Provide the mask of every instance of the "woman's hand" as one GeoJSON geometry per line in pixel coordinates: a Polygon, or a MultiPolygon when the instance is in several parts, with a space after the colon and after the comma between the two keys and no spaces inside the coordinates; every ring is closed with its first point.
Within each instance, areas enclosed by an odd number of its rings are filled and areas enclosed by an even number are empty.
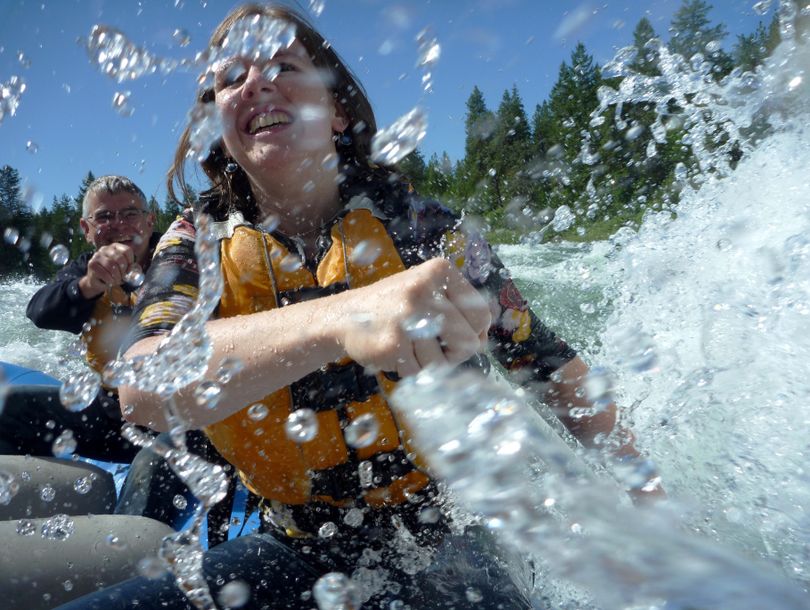
{"type": "Polygon", "coordinates": [[[338,340],[349,357],[370,369],[395,372],[402,377],[413,375],[430,365],[457,365],[484,348],[491,321],[490,309],[484,299],[450,262],[444,259],[434,259],[365,287],[346,292],[344,310],[351,322],[342,329],[338,340]]]}

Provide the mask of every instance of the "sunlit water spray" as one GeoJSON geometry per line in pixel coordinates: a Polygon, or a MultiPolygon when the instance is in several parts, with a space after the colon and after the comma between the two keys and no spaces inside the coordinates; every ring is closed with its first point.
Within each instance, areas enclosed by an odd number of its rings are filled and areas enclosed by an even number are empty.
{"type": "MultiPolygon", "coordinates": [[[[478,421],[471,431],[462,392],[447,399],[447,414],[459,435],[433,447],[440,458],[447,442],[458,441],[464,460],[450,461],[457,470],[440,471],[451,481],[466,481],[463,468],[481,463],[480,447],[486,449],[487,490],[475,485],[468,504],[523,551],[551,559],[554,578],[587,585],[606,608],[643,600],[650,605],[668,599],[671,607],[717,606],[787,608],[804,607],[794,587],[747,557],[759,556],[782,566],[786,574],[805,586],[808,580],[806,558],[810,529],[803,507],[810,505],[804,456],[808,449],[803,433],[810,418],[804,367],[808,345],[809,286],[805,168],[809,160],[799,117],[808,104],[803,75],[807,57],[794,46],[799,37],[792,26],[795,4],[781,2],[783,44],[766,67],[751,75],[733,74],[719,85],[707,81],[704,62],[673,57],[660,48],[663,81],[651,83],[622,69],[627,58],[612,62],[627,84],[601,94],[602,110],[615,113],[622,103],[663,102],[662,96],[680,96],[702,173],[680,176],[684,189],[676,220],[662,214],[648,216],[638,234],[621,233],[608,244],[595,245],[600,255],[566,253],[570,294],[579,276],[599,275],[581,301],[599,307],[560,312],[560,325],[573,331],[610,297],[613,309],[606,326],[595,312],[592,335],[601,335],[599,344],[580,334],[580,344],[599,350],[592,359],[609,367],[619,403],[629,406],[642,446],[655,456],[671,496],[692,506],[685,523],[705,535],[697,539],[672,526],[680,517],[652,512],[643,518],[629,517],[625,508],[593,490],[601,490],[564,449],[554,454],[524,408],[494,408],[505,399],[475,404],[478,421]],[[735,171],[727,165],[727,150],[702,148],[701,129],[720,128],[743,144],[744,158],[735,171]],[[763,114],[778,132],[756,146],[747,144],[743,134],[763,114]],[[531,473],[538,485],[517,487],[516,473],[524,473],[531,454],[547,466],[531,473]],[[514,509],[506,512],[490,500],[501,493],[514,509]]],[[[218,298],[219,274],[200,226],[202,283],[198,306],[162,345],[159,354],[108,370],[108,380],[135,385],[166,397],[203,376],[212,350],[202,327],[218,298]]],[[[193,530],[167,540],[162,555],[199,608],[213,605],[200,573],[201,552],[193,530]]],[[[118,81],[179,67],[146,55],[108,31],[110,45],[90,57],[118,81]],[[127,48],[135,55],[124,63],[127,48]]],[[[181,434],[175,434],[178,446],[159,449],[189,482],[210,476],[202,493],[207,508],[219,494],[220,473],[184,454],[181,434]]],[[[221,129],[199,117],[202,133],[192,150],[202,155],[221,129]]],[[[422,49],[426,70],[438,55],[429,44],[422,49]]],[[[512,252],[518,272],[528,251],[512,252]]],[[[593,154],[586,141],[580,161],[587,164],[593,154]]],[[[210,65],[211,56],[194,58],[194,66],[210,65]]],[[[402,124],[419,132],[426,126],[414,120],[402,124]]],[[[396,156],[407,154],[410,144],[400,141],[396,156]]],[[[664,122],[650,126],[656,143],[664,122]]],[[[542,594],[565,600],[563,590],[542,594]]],[[[429,391],[448,395],[441,385],[429,391]]],[[[398,141],[400,129],[388,134],[398,141]]],[[[535,282],[539,274],[525,270],[535,282]]]]}
{"type": "MultiPolygon", "coordinates": [[[[623,119],[623,105],[650,103],[658,109],[646,155],[655,156],[657,144],[664,142],[673,99],[682,110],[676,117],[699,164],[691,175],[682,167],[676,176],[683,189],[676,213],[649,213],[638,234],[623,230],[612,239],[600,268],[600,286],[613,307],[593,360],[610,366],[599,374],[632,415],[642,446],[655,456],[679,514],[659,510],[631,515],[569,476],[567,464],[544,454],[532,436],[529,418],[515,425],[507,436],[494,423],[482,438],[480,420],[498,421],[504,398],[470,408],[464,391],[485,395],[485,383],[426,380],[413,386],[401,406],[426,426],[416,429],[435,466],[467,505],[525,552],[552,559],[551,576],[582,585],[594,595],[596,607],[618,607],[641,603],[661,607],[806,608],[810,533],[806,427],[810,417],[806,371],[810,304],[806,277],[810,258],[805,170],[808,158],[805,129],[808,105],[806,43],[792,25],[797,12],[793,2],[782,2],[779,10],[783,43],[764,66],[753,73],[734,72],[718,83],[711,77],[709,64],[699,55],[684,61],[653,40],[647,47],[658,54],[660,76],[644,76],[631,71],[632,52],[623,49],[607,68],[624,79],[616,90],[603,88],[591,126],[599,127],[608,111],[619,128],[635,129],[623,119]],[[540,480],[540,489],[556,489],[556,497],[517,485],[513,478],[527,459],[526,449],[559,475],[556,485],[540,480]],[[548,499],[577,527],[574,536],[547,518],[548,499]],[[490,500],[504,494],[499,513],[494,516],[490,500]],[[783,574],[754,560],[757,556],[783,568],[783,574]],[[743,161],[734,167],[731,152],[741,151],[743,161]],[[543,531],[534,537],[527,523],[543,531]],[[437,411],[427,406],[437,402],[445,408],[437,411]],[[486,496],[477,484],[483,477],[486,496]]],[[[593,166],[599,159],[586,137],[579,162],[593,166]]],[[[563,587],[542,592],[557,603],[571,603],[563,587]]],[[[587,252],[576,260],[589,265],[587,252]]]]}

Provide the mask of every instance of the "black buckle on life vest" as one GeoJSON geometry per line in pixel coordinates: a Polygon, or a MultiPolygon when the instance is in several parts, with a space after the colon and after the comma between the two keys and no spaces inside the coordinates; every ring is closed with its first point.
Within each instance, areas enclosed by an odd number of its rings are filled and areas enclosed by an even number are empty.
{"type": "Polygon", "coordinates": [[[377,381],[374,376],[366,374],[362,366],[353,362],[345,365],[330,364],[302,378],[291,385],[294,409],[309,408],[316,412],[343,408],[347,404],[353,402],[364,402],[379,391],[377,381]]]}

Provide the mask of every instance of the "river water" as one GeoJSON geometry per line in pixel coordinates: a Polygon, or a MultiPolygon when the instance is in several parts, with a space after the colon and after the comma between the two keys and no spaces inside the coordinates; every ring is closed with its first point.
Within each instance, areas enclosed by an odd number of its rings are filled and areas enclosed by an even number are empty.
{"type": "MultiPolygon", "coordinates": [[[[608,241],[584,245],[555,243],[502,246],[498,251],[536,313],[609,378],[623,420],[635,431],[639,447],[654,458],[671,501],[670,508],[635,518],[588,508],[592,538],[591,546],[556,540],[523,552],[556,552],[565,570],[546,573],[553,586],[535,585],[536,603],[567,608],[810,608],[810,580],[810,444],[807,433],[810,418],[810,210],[808,114],[807,53],[796,46],[779,50],[767,73],[760,74],[756,93],[734,98],[730,86],[716,103],[742,123],[764,109],[776,116],[773,134],[748,151],[734,172],[707,166],[700,181],[684,183],[677,214],[649,213],[638,232],[621,232],[608,241]],[[567,578],[577,586],[587,583],[596,600],[564,582],[567,578]],[[612,554],[632,568],[606,565],[612,554]]],[[[4,280],[0,296],[0,360],[36,368],[61,378],[81,369],[70,335],[38,331],[24,317],[25,304],[38,285],[30,279],[4,280]]]]}

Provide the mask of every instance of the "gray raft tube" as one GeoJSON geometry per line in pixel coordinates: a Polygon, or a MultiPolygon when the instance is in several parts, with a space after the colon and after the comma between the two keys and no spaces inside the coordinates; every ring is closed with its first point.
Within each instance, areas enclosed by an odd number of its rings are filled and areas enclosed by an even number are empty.
{"type": "Polygon", "coordinates": [[[45,610],[135,575],[138,562],[144,558],[156,556],[161,540],[174,531],[166,524],[144,517],[109,514],[115,506],[116,495],[112,474],[92,464],[26,456],[0,456],[0,471],[13,476],[18,488],[8,504],[0,504],[0,605],[7,610],[45,610]]]}

